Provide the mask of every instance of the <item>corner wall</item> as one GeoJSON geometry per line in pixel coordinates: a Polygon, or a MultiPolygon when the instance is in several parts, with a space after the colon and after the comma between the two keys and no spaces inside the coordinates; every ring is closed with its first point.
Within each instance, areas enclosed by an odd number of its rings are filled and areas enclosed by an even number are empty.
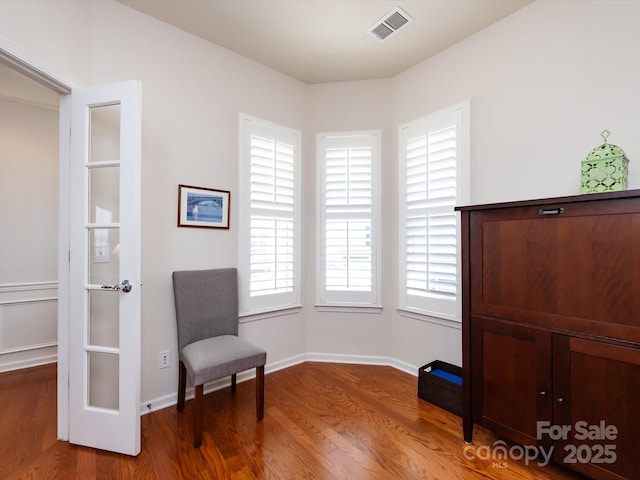
{"type": "Polygon", "coordinates": [[[316,172],[316,134],[326,132],[345,132],[367,130],[378,130],[382,131],[381,179],[383,199],[391,199],[391,205],[395,204],[395,157],[390,140],[392,136],[391,122],[388,116],[391,80],[372,80],[311,85],[307,87],[307,130],[305,138],[306,169],[303,181],[303,191],[307,192],[304,208],[305,249],[307,288],[306,293],[307,351],[316,354],[320,353],[331,359],[368,358],[385,357],[390,353],[387,341],[390,331],[388,311],[393,307],[392,301],[385,293],[391,280],[389,266],[386,260],[387,244],[394,229],[389,227],[394,223],[394,210],[387,201],[382,201],[382,253],[383,257],[381,278],[383,283],[382,303],[385,307],[381,313],[359,313],[317,312],[314,306],[316,302],[316,263],[318,258],[316,236],[317,225],[316,210],[318,183],[316,172]]]}
{"type": "MultiPolygon", "coordinates": [[[[601,133],[605,128],[612,132],[610,142],[622,147],[630,160],[629,173],[629,189],[640,188],[640,92],[640,60],[637,47],[640,43],[640,2],[622,1],[538,0],[495,24],[394,78],[392,84],[391,116],[396,129],[394,140],[397,146],[397,125],[401,124],[465,99],[471,99],[471,203],[484,203],[561,196],[578,194],[580,187],[580,163],[592,149],[602,143],[601,133]]],[[[460,331],[393,314],[391,319],[392,339],[391,356],[419,366],[437,358],[461,365],[460,331]]]]}

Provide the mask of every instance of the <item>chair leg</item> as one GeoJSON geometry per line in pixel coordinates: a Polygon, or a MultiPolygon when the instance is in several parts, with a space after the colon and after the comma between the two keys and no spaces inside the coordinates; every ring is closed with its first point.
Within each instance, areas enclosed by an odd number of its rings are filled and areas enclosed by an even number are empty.
{"type": "Polygon", "coordinates": [[[257,421],[262,421],[264,414],[264,365],[256,367],[256,405],[257,421]]]}
{"type": "Polygon", "coordinates": [[[183,362],[179,360],[179,375],[178,394],[177,409],[179,412],[183,411],[185,405],[186,385],[186,368],[183,362]]]}
{"type": "Polygon", "coordinates": [[[203,386],[202,384],[195,387],[195,397],[194,420],[194,448],[199,448],[202,442],[203,422],[203,386]]]}
{"type": "Polygon", "coordinates": [[[231,393],[234,394],[236,393],[236,374],[232,374],[231,377],[231,393]]]}

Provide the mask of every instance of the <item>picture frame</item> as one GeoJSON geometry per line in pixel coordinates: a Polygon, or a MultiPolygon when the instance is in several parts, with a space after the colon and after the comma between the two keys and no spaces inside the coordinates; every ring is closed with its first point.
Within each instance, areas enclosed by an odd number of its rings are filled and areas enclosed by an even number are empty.
{"type": "Polygon", "coordinates": [[[178,227],[213,228],[229,229],[230,191],[201,187],[180,184],[178,190],[178,227]]]}

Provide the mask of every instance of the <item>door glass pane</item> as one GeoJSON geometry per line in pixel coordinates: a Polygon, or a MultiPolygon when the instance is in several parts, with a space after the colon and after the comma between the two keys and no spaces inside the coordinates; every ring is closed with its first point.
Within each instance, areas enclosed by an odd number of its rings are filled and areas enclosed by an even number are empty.
{"type": "Polygon", "coordinates": [[[89,228],[88,265],[89,272],[88,276],[89,284],[94,285],[119,285],[119,228],[89,228]]]}
{"type": "Polygon", "coordinates": [[[119,356],[114,354],[95,352],[88,352],[88,406],[105,408],[117,410],[119,407],[119,356]]]}
{"type": "Polygon", "coordinates": [[[89,344],[94,346],[119,347],[119,292],[115,291],[101,290],[93,290],[89,292],[89,344]]]}
{"type": "Polygon", "coordinates": [[[120,160],[120,104],[110,105],[94,107],[90,107],[90,141],[89,162],[116,161],[120,160]]]}
{"type": "Polygon", "coordinates": [[[120,169],[117,165],[116,167],[96,168],[89,169],[89,223],[115,223],[119,222],[119,181],[120,169]]]}

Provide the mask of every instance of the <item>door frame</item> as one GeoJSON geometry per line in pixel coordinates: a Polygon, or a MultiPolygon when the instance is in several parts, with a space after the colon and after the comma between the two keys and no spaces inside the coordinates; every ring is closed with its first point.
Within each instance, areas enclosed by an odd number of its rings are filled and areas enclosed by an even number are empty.
{"type": "Polygon", "coordinates": [[[72,88],[80,86],[77,82],[53,68],[35,56],[0,36],[0,61],[22,74],[36,81],[46,87],[60,94],[59,115],[59,168],[58,221],[58,337],[57,360],[58,379],[57,384],[57,438],[66,441],[69,436],[69,393],[68,389],[69,367],[69,299],[70,205],[69,199],[70,149],[70,122],[71,118],[70,95],[72,88]]]}

